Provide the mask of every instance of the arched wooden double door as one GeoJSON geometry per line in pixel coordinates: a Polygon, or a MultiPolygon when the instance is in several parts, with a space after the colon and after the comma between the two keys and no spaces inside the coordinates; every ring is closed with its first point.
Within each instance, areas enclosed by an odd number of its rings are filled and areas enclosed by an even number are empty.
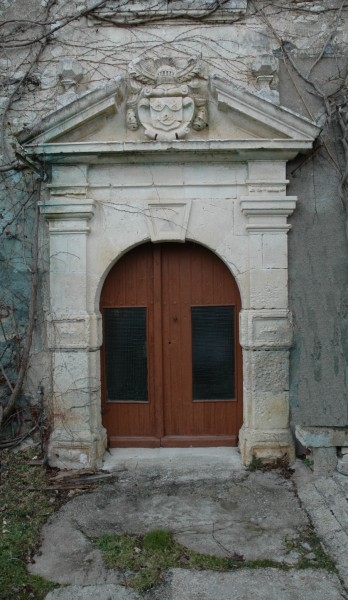
{"type": "Polygon", "coordinates": [[[178,244],[172,243],[154,244],[148,243],[134,249],[122,257],[111,270],[104,284],[101,297],[101,310],[103,317],[102,377],[102,403],[103,423],[107,430],[111,447],[203,446],[236,445],[238,432],[242,422],[242,386],[241,351],[238,341],[238,315],[240,308],[240,298],[237,286],[230,272],[218,257],[203,247],[192,243],[178,244]]]}

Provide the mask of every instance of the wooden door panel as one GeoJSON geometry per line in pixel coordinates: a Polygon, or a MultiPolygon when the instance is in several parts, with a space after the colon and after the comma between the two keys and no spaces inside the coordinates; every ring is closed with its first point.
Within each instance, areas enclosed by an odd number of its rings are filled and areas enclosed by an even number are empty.
{"type": "MultiPolygon", "coordinates": [[[[208,250],[193,244],[184,245],[169,244],[163,246],[162,267],[163,321],[164,417],[165,436],[161,445],[232,445],[236,443],[240,417],[240,407],[236,397],[228,400],[194,401],[192,391],[192,355],[191,306],[231,305],[235,306],[235,315],[239,314],[239,293],[232,277],[225,265],[208,250]]],[[[235,322],[235,334],[237,335],[237,322],[235,322]]],[[[238,369],[236,364],[235,370],[236,374],[238,369]]]]}
{"type": "Polygon", "coordinates": [[[153,348],[155,332],[154,327],[154,290],[153,286],[154,270],[153,252],[151,245],[145,245],[126,254],[113,268],[106,279],[101,296],[101,310],[102,314],[109,308],[145,307],[147,315],[147,337],[148,385],[148,400],[144,402],[107,398],[106,374],[105,369],[105,343],[102,348],[102,404],[103,422],[108,432],[110,445],[127,447],[136,446],[159,446],[161,434],[157,426],[154,387],[154,373],[153,354],[149,349],[153,348]]]}
{"type": "Polygon", "coordinates": [[[111,446],[180,446],[235,445],[242,418],[241,405],[241,352],[237,343],[234,364],[236,397],[222,400],[213,399],[193,400],[192,387],[192,307],[234,307],[234,336],[238,341],[238,315],[240,307],[239,293],[235,282],[227,268],[214,254],[202,247],[191,243],[181,244],[168,243],[159,245],[146,244],[131,251],[122,258],[111,271],[104,285],[101,298],[101,312],[111,308],[146,307],[147,334],[148,402],[115,401],[108,398],[105,377],[105,344],[102,350],[103,421],[107,429],[111,446]]]}
{"type": "Polygon", "coordinates": [[[191,421],[192,417],[191,403],[187,403],[187,395],[185,391],[190,384],[189,378],[191,361],[190,348],[190,330],[189,309],[190,292],[187,284],[190,280],[190,261],[181,261],[180,251],[175,252],[176,244],[167,244],[162,246],[162,298],[163,356],[163,393],[164,415],[164,436],[175,434],[188,435],[185,426],[185,420],[191,421]]]}

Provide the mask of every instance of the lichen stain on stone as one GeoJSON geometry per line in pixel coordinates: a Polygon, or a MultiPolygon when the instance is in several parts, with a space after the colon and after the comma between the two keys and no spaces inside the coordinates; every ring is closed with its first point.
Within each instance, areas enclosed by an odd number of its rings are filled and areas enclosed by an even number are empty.
{"type": "Polygon", "coordinates": [[[313,358],[314,368],[314,377],[317,382],[321,381],[322,373],[321,356],[322,346],[320,340],[315,336],[313,347],[313,350],[311,354],[313,358]]]}

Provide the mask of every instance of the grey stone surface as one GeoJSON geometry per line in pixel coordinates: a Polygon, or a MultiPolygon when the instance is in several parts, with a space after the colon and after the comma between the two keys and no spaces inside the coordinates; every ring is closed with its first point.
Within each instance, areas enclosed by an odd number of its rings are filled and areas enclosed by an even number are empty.
{"type": "Polygon", "coordinates": [[[312,448],[312,452],[311,456],[313,460],[313,465],[314,473],[319,476],[327,477],[333,474],[337,466],[337,452],[336,447],[318,447],[316,448],[312,448]]]}
{"type": "Polygon", "coordinates": [[[288,563],[288,549],[284,540],[296,537],[299,529],[307,527],[309,522],[293,491],[292,484],[275,473],[250,473],[241,468],[222,479],[212,471],[209,478],[202,470],[201,479],[194,481],[182,481],[183,469],[178,467],[179,480],[172,471],[170,480],[167,473],[155,472],[152,466],[144,466],[133,472],[123,471],[117,474],[114,482],[102,485],[96,491],[74,498],[49,520],[44,528],[41,554],[35,557],[35,562],[29,570],[59,583],[77,583],[85,585],[95,583],[122,583],[122,575],[104,568],[99,550],[94,549],[90,539],[106,533],[117,533],[142,534],[151,529],[164,528],[173,531],[177,540],[185,546],[200,552],[224,556],[237,552],[249,560],[267,559],[288,563]]]}
{"type": "Polygon", "coordinates": [[[337,471],[342,474],[344,475],[348,475],[348,460],[346,460],[346,459],[348,455],[346,453],[343,458],[339,458],[337,462],[337,471]]]}
{"type": "Polygon", "coordinates": [[[171,600],[249,600],[253,599],[262,600],[297,600],[301,598],[308,600],[343,600],[342,591],[337,577],[318,570],[296,571],[286,572],[273,569],[266,569],[253,571],[243,570],[232,573],[200,572],[195,572],[179,569],[171,571],[169,582],[161,589],[156,590],[150,597],[154,600],[166,599],[171,600]]]}
{"type": "Polygon", "coordinates": [[[274,569],[265,569],[254,571],[245,570],[229,573],[190,571],[182,569],[173,569],[167,573],[164,583],[158,588],[152,590],[141,596],[129,588],[113,585],[88,586],[84,587],[70,586],[53,591],[46,596],[46,600],[140,600],[141,598],[151,600],[249,600],[253,598],[260,600],[297,600],[301,597],[305,600],[342,600],[344,596],[337,576],[318,570],[295,571],[285,572],[274,569]]]}
{"type": "Polygon", "coordinates": [[[80,586],[75,585],[57,589],[51,592],[46,596],[46,600],[140,600],[141,596],[129,588],[123,586],[110,584],[106,584],[102,585],[80,586]]]}
{"type": "Polygon", "coordinates": [[[348,516],[348,479],[338,474],[333,478],[318,478],[299,461],[296,466],[294,482],[286,480],[278,473],[248,472],[241,466],[237,451],[223,449],[221,453],[221,465],[218,464],[219,450],[212,450],[212,458],[207,451],[195,450],[190,457],[190,450],[166,450],[164,461],[160,451],[121,451],[119,460],[114,453],[107,457],[107,464],[115,479],[89,493],[75,497],[50,519],[44,528],[41,548],[29,571],[66,586],[51,592],[45,600],[137,600],[140,596],[125,584],[124,573],[105,568],[101,553],[94,547],[93,538],[105,533],[142,533],[151,529],[163,527],[173,531],[178,541],[190,548],[216,555],[227,556],[235,552],[249,559],[271,559],[289,567],[289,571],[273,568],[242,568],[232,572],[221,572],[174,569],[163,575],[162,583],[141,597],[155,600],[227,600],[274,599],[334,600],[347,597],[336,574],[316,569],[297,569],[297,561],[304,555],[315,564],[316,558],[309,538],[301,539],[301,532],[309,526],[308,511],[327,550],[335,560],[342,580],[348,585],[348,572],[346,559],[348,516]],[[196,463],[195,478],[189,478],[196,463]],[[291,547],[287,547],[286,540],[292,541],[291,547]]]}
{"type": "Polygon", "coordinates": [[[333,428],[327,427],[308,427],[297,425],[295,431],[296,436],[300,443],[305,447],[319,447],[343,446],[343,448],[348,441],[348,428],[346,427],[333,428]]]}
{"type": "Polygon", "coordinates": [[[334,560],[344,585],[348,587],[348,561],[347,557],[348,539],[348,478],[338,473],[329,478],[321,477],[309,477],[307,468],[299,463],[296,470],[296,481],[299,498],[306,509],[326,550],[334,560]]]}
{"type": "Polygon", "coordinates": [[[292,229],[289,235],[289,305],[294,315],[294,344],[290,354],[290,406],[292,422],[297,425],[322,427],[328,431],[330,426],[335,437],[343,426],[347,432],[347,386],[348,336],[347,302],[348,298],[347,244],[345,228],[346,215],[337,202],[337,190],[339,175],[329,171],[323,157],[318,157],[318,161],[309,161],[296,171],[297,166],[302,162],[300,157],[288,166],[289,181],[288,194],[298,194],[298,202],[296,210],[290,218],[292,229]]]}

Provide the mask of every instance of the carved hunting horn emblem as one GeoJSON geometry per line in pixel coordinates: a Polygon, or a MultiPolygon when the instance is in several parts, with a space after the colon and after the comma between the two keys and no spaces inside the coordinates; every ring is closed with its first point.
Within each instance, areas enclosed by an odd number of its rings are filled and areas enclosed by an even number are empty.
{"type": "Polygon", "coordinates": [[[137,130],[141,124],[145,130],[145,135],[151,139],[161,141],[168,141],[182,138],[189,133],[191,127],[197,131],[204,129],[207,125],[207,86],[206,81],[201,74],[201,63],[197,57],[191,57],[183,62],[170,57],[163,57],[158,59],[144,58],[138,59],[132,62],[129,68],[131,78],[130,85],[130,92],[127,102],[127,127],[132,130],[137,130]]]}

